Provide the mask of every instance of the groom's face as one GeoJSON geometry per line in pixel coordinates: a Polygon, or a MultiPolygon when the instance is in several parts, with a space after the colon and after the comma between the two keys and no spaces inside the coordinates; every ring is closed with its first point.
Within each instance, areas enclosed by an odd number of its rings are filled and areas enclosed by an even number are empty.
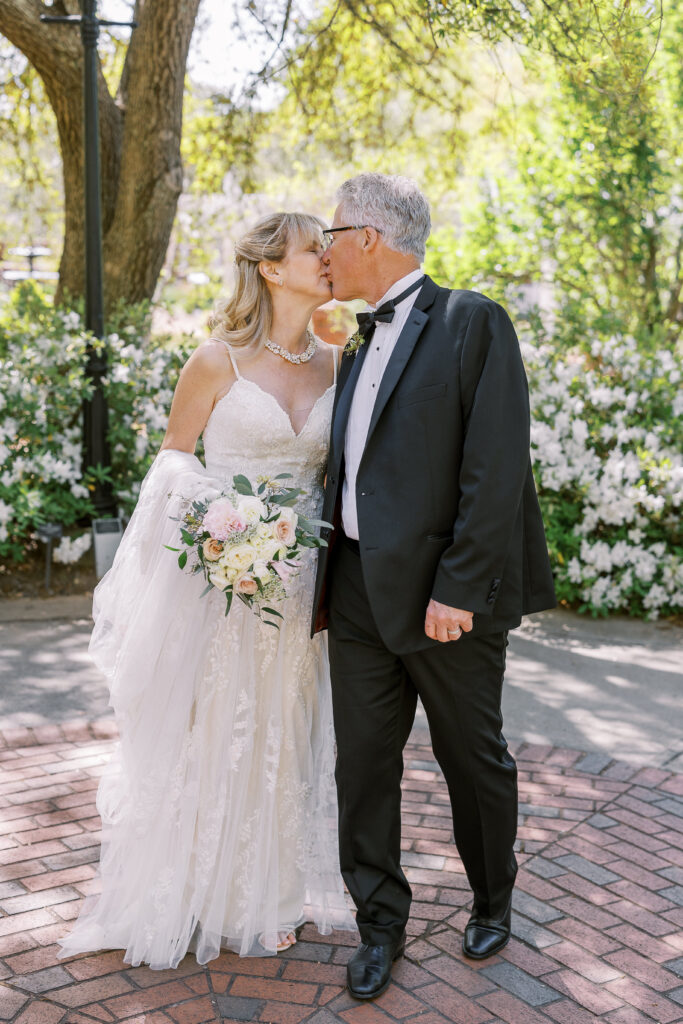
{"type": "MultiPolygon", "coordinates": [[[[334,298],[341,301],[357,298],[365,298],[364,289],[367,284],[363,246],[363,230],[347,230],[332,234],[332,242],[323,255],[323,263],[332,288],[334,298]]],[[[331,228],[345,227],[349,224],[340,205],[335,212],[331,228]]]]}

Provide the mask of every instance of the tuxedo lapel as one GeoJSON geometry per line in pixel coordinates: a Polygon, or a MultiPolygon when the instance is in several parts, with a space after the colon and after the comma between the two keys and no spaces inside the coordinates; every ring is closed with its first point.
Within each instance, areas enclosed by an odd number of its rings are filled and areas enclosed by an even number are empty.
{"type": "Polygon", "coordinates": [[[398,338],[381,380],[370,423],[366,440],[367,444],[377,423],[409,360],[417,342],[429,318],[426,310],[431,306],[438,291],[438,287],[430,278],[426,277],[417,299],[398,338]]]}
{"type": "Polygon", "coordinates": [[[352,355],[347,355],[343,357],[339,375],[333,413],[330,456],[329,461],[330,467],[338,468],[344,448],[345,432],[355,387],[366,351],[367,346],[363,345],[352,355]]]}

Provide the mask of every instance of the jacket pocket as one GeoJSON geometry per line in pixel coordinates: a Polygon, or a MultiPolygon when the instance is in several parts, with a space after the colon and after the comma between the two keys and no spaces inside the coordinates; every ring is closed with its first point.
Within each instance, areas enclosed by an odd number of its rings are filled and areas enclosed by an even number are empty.
{"type": "Polygon", "coordinates": [[[435,383],[406,392],[398,395],[398,403],[399,407],[432,400],[447,393],[447,383],[435,383]]]}
{"type": "Polygon", "coordinates": [[[426,539],[429,541],[436,541],[453,540],[453,530],[452,530],[428,534],[426,539]]]}

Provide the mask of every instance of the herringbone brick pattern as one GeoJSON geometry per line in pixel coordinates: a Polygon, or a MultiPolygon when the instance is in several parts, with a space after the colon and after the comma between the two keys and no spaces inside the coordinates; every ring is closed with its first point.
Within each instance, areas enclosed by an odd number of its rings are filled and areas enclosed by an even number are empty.
{"type": "Polygon", "coordinates": [[[294,948],[278,958],[242,959],[226,952],[204,969],[188,956],[175,972],[126,967],[119,951],[56,961],[57,941],[77,913],[83,896],[96,891],[99,821],[94,804],[95,790],[115,733],[111,721],[5,732],[0,740],[0,1020],[17,1024],[89,1024],[124,1021],[128,1024],[191,1024],[255,1021],[277,1024],[392,1024],[495,1024],[586,1024],[594,1020],[617,1024],[667,1024],[683,1020],[683,776],[656,769],[639,769],[601,756],[548,747],[521,746],[516,752],[520,769],[519,873],[513,920],[514,938],[502,954],[477,965],[463,959],[459,946],[471,896],[452,843],[447,793],[429,747],[412,744],[407,751],[403,811],[405,866],[415,891],[407,956],[397,964],[388,992],[371,1004],[355,1003],[344,990],[345,963],[355,943],[352,935],[321,937],[308,925],[294,948]]]}

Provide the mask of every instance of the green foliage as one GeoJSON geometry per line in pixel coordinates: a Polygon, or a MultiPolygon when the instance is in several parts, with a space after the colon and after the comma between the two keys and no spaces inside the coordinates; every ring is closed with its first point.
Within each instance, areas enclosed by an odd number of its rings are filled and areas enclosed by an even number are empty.
{"type": "Polygon", "coordinates": [[[188,175],[187,191],[195,196],[221,192],[226,172],[231,174],[245,193],[254,190],[253,162],[256,140],[266,115],[249,109],[246,103],[238,103],[231,96],[222,94],[204,95],[187,83],[184,106],[184,128],[181,153],[188,175]]]}
{"type": "MultiPolygon", "coordinates": [[[[82,474],[82,403],[91,390],[84,373],[88,335],[83,329],[79,312],[55,310],[33,281],[20,286],[0,311],[0,557],[10,562],[22,560],[38,525],[50,521],[69,528],[94,514],[91,498],[94,474],[82,474]]],[[[109,410],[109,438],[112,456],[112,477],[122,513],[131,513],[141,482],[163,438],[173,390],[180,369],[189,353],[190,345],[187,341],[175,349],[164,346],[162,338],[149,339],[146,308],[118,312],[121,328],[107,337],[110,370],[105,384],[109,410]]]]}
{"type": "MultiPolygon", "coordinates": [[[[587,4],[572,0],[561,4],[535,3],[502,5],[498,24],[488,28],[488,36],[506,34],[521,42],[525,89],[498,105],[494,129],[506,148],[491,153],[486,172],[475,185],[475,200],[463,212],[463,230],[451,233],[450,245],[459,252],[467,276],[509,296],[519,282],[544,281],[564,340],[570,345],[593,331],[625,331],[646,347],[656,347],[664,333],[678,333],[682,321],[681,290],[683,136],[677,111],[681,102],[681,64],[672,57],[683,41],[681,6],[675,3],[663,25],[645,6],[606,2],[587,4]]],[[[449,2],[432,8],[444,36],[473,29],[490,5],[465,5],[449,2]]],[[[436,248],[448,252],[449,240],[443,233],[436,248]]],[[[432,265],[440,272],[438,256],[432,265]]]]}
{"type": "MultiPolygon", "coordinates": [[[[683,539],[680,528],[683,499],[682,357],[663,348],[644,353],[630,336],[582,339],[582,346],[566,351],[538,325],[536,336],[526,329],[521,337],[532,397],[532,453],[560,599],[596,615],[617,610],[636,615],[672,614],[683,608],[683,539]]],[[[38,524],[56,520],[68,528],[92,515],[89,484],[81,472],[81,403],[87,391],[83,370],[87,340],[78,313],[54,311],[32,282],[18,288],[0,319],[0,557],[20,561],[38,524]]],[[[187,342],[174,350],[148,334],[148,309],[120,311],[119,329],[108,336],[110,367],[107,384],[113,480],[123,513],[131,512],[143,478],[162,440],[175,379],[190,350],[187,342]]],[[[273,496],[281,506],[290,505],[298,493],[285,487],[273,496]]],[[[238,476],[233,482],[237,493],[248,495],[254,491],[249,481],[238,476]]],[[[320,524],[301,522],[306,529],[320,524]]]]}
{"type": "MultiPolygon", "coordinates": [[[[668,613],[681,607],[680,463],[680,339],[683,248],[683,62],[683,1],[671,0],[661,22],[658,4],[607,0],[419,0],[339,0],[281,34],[294,41],[283,70],[268,69],[262,77],[285,87],[278,102],[259,106],[258,90],[243,98],[188,92],[183,142],[187,194],[176,224],[170,270],[205,269],[212,279],[185,296],[190,305],[207,304],[219,283],[215,257],[224,233],[276,206],[303,206],[328,217],[338,183],[363,169],[409,174],[419,179],[432,200],[434,229],[425,268],[444,284],[481,290],[507,305],[522,330],[531,384],[536,470],[560,596],[592,612],[668,613]]],[[[17,558],[40,517],[71,522],[88,511],[87,481],[80,480],[80,448],[55,470],[65,444],[79,445],[83,376],[84,334],[30,287],[20,290],[0,318],[0,451],[0,552],[17,558]]],[[[114,473],[123,506],[128,511],[163,430],[172,384],[185,354],[151,344],[144,314],[123,310],[109,340],[113,356],[109,382],[114,473]]],[[[56,185],[56,140],[34,74],[19,58],[1,146],[0,181],[18,189],[15,220],[1,207],[0,224],[11,224],[13,241],[27,241],[34,222],[59,224],[59,204],[45,198],[56,185]]],[[[248,9],[265,20],[272,38],[279,38],[272,5],[254,0],[248,9]]],[[[122,55],[114,42],[105,60],[113,74],[122,55]]]]}
{"type": "MultiPolygon", "coordinates": [[[[0,107],[0,248],[0,255],[11,259],[2,248],[34,244],[47,245],[57,256],[63,224],[61,197],[61,168],[55,120],[46,98],[41,80],[26,58],[0,37],[0,73],[2,77],[2,103],[0,107]]],[[[24,260],[16,260],[23,270],[26,266],[24,260]]],[[[46,266],[44,259],[39,265],[46,266]]]]}
{"type": "Polygon", "coordinates": [[[90,500],[89,480],[81,474],[80,407],[87,390],[81,369],[85,356],[86,343],[77,315],[53,310],[47,302],[40,303],[35,285],[18,289],[17,301],[6,306],[0,320],[0,556],[12,560],[22,559],[26,543],[36,526],[47,521],[56,521],[68,527],[93,511],[90,500]]]}
{"type": "Polygon", "coordinates": [[[647,348],[656,348],[663,337],[677,336],[682,319],[683,195],[683,136],[681,132],[683,16],[681,0],[669,4],[662,22],[657,4],[633,4],[625,0],[536,0],[469,3],[464,0],[426,0],[419,6],[404,0],[346,0],[328,5],[305,26],[279,77],[288,90],[286,98],[261,124],[253,173],[263,189],[280,195],[305,194],[332,206],[334,185],[363,169],[417,176],[432,199],[434,227],[428,269],[449,284],[478,287],[522,309],[529,307],[529,291],[543,284],[543,305],[555,315],[557,342],[569,346],[593,332],[623,331],[647,348]]]}

